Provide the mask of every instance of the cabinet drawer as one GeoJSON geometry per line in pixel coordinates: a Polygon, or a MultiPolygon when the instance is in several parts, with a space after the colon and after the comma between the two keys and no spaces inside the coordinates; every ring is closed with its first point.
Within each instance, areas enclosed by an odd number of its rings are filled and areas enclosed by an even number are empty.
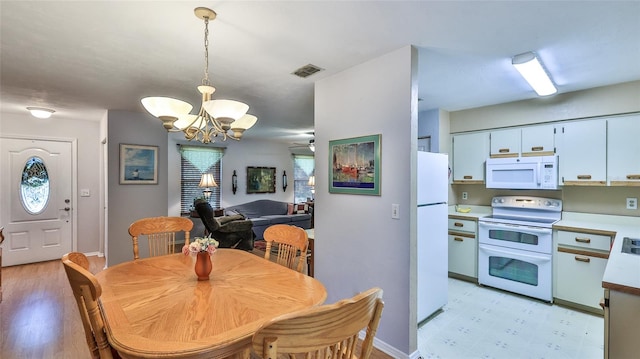
{"type": "Polygon", "coordinates": [[[602,280],[605,269],[607,263],[607,259],[562,252],[555,252],[557,266],[556,279],[556,298],[575,303],[598,309],[600,300],[603,295],[602,280]]]}
{"type": "Polygon", "coordinates": [[[470,232],[475,234],[477,227],[477,222],[473,220],[466,220],[450,218],[448,220],[448,228],[450,231],[463,232],[470,232]]]}
{"type": "Polygon", "coordinates": [[[562,246],[562,245],[603,251],[610,251],[611,243],[611,237],[606,235],[590,234],[577,232],[561,231],[557,232],[558,245],[562,246]]]}
{"type": "Polygon", "coordinates": [[[448,235],[448,264],[449,272],[460,274],[468,277],[477,278],[477,246],[476,239],[462,236],[452,235],[448,235]]]}

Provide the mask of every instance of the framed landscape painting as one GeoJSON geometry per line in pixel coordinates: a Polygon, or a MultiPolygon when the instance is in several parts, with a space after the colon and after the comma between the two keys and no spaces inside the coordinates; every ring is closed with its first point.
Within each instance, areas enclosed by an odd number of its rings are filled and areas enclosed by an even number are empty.
{"type": "Polygon", "coordinates": [[[247,167],[247,194],[256,193],[276,193],[276,167],[247,167]]]}
{"type": "Polygon", "coordinates": [[[120,184],[157,184],[158,176],[158,147],[154,146],[125,144],[120,144],[120,184]]]}
{"type": "Polygon", "coordinates": [[[329,142],[329,193],[338,193],[372,195],[380,195],[380,168],[381,146],[380,148],[381,134],[360,137],[337,140],[333,140],[329,142]]]}

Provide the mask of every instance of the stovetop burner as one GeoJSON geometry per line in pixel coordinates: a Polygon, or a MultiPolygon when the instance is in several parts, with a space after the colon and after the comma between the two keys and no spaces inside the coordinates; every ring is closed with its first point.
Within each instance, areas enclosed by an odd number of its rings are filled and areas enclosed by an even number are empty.
{"type": "Polygon", "coordinates": [[[492,200],[493,215],[480,218],[480,221],[544,227],[551,227],[553,224],[561,219],[562,204],[562,200],[527,196],[495,196],[492,200]]]}

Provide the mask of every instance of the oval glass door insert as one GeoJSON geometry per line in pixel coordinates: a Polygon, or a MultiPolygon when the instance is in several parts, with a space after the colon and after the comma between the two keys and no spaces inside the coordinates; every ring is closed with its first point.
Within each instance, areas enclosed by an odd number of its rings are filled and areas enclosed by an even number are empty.
{"type": "Polygon", "coordinates": [[[22,173],[22,178],[20,188],[20,195],[23,206],[28,213],[35,214],[40,214],[46,207],[50,197],[50,187],[49,174],[45,165],[42,159],[38,157],[31,157],[26,163],[22,173]]]}

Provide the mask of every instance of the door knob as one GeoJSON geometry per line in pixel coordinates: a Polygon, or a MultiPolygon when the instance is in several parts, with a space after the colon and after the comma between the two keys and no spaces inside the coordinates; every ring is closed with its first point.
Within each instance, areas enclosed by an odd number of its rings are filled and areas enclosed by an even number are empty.
{"type": "Polygon", "coordinates": [[[70,211],[70,207],[65,207],[64,210],[66,211],[70,211]]]}

